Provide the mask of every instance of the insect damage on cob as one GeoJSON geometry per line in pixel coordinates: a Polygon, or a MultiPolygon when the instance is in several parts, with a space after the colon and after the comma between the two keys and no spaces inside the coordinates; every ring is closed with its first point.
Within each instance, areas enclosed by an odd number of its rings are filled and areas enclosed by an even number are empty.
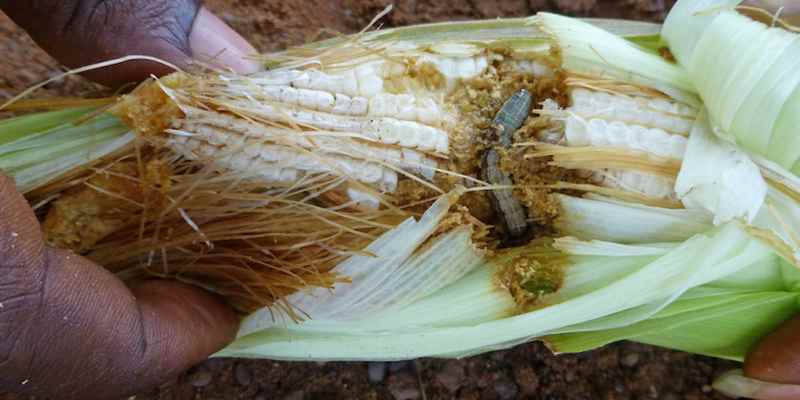
{"type": "MultiPolygon", "coordinates": [[[[587,23],[542,13],[532,19],[436,25],[366,33],[293,49],[266,58],[271,70],[245,77],[218,70],[176,74],[144,84],[108,110],[135,131],[138,139],[82,177],[35,185],[32,202],[53,200],[43,226],[52,244],[78,250],[130,280],[153,275],[182,279],[220,293],[242,312],[253,312],[242,322],[241,338],[222,354],[297,359],[393,359],[426,356],[463,356],[543,336],[559,351],[578,351],[626,338],[734,359],[741,358],[747,345],[788,315],[796,297],[778,277],[792,275],[797,240],[783,219],[795,215],[799,186],[792,174],[714,138],[698,93],[684,69],[659,55],[656,29],[648,25],[604,23],[627,40],[587,23]],[[676,333],[691,329],[704,306],[720,324],[757,307],[767,316],[743,321],[724,345],[675,341],[676,333]],[[703,153],[717,156],[712,168],[697,167],[703,153]]],[[[43,127],[20,140],[27,146],[51,127],[43,127]]],[[[29,171],[21,161],[15,171],[29,171]]]]}
{"type": "MultiPolygon", "coordinates": [[[[536,55],[520,61],[507,49],[485,49],[463,45],[448,50],[456,55],[393,48],[375,49],[341,63],[339,54],[307,57],[321,63],[325,68],[283,69],[242,77],[221,74],[175,75],[141,88],[114,109],[129,125],[154,141],[155,146],[236,177],[247,184],[302,192],[326,208],[343,207],[338,213],[374,214],[386,210],[409,213],[408,207],[454,190],[459,184],[477,189],[465,197],[459,223],[477,224],[476,241],[489,248],[554,232],[559,207],[548,186],[556,184],[588,184],[593,180],[559,167],[552,167],[526,143],[537,143],[544,134],[551,143],[578,146],[610,144],[626,146],[643,153],[631,157],[681,156],[686,137],[661,130],[658,124],[672,128],[686,121],[669,113],[688,110],[662,97],[653,100],[566,87],[550,55],[536,55]],[[640,122],[632,126],[602,113],[616,101],[640,122]],[[580,133],[575,124],[600,124],[609,121],[612,129],[592,129],[593,137],[580,133]],[[505,129],[501,115],[517,107],[516,126],[505,129]],[[487,234],[484,223],[497,227],[497,233],[487,234]],[[633,130],[633,140],[624,140],[627,129],[633,130]],[[559,113],[570,116],[565,123],[558,121],[559,113]],[[528,234],[528,219],[535,230],[528,234]]],[[[673,198],[670,179],[618,168],[608,173],[598,171],[594,181],[610,183],[656,202],[673,198]]],[[[289,225],[285,235],[296,235],[297,225],[289,225]]],[[[117,260],[115,256],[96,251],[105,260],[117,260]]],[[[582,87],[591,86],[592,79],[583,79],[582,87]]],[[[207,230],[198,225],[197,235],[207,230]]]]}
{"type": "MultiPolygon", "coordinates": [[[[388,49],[372,50],[344,65],[334,64],[324,72],[314,68],[271,71],[247,77],[212,74],[177,74],[142,87],[113,110],[140,133],[156,151],[140,161],[130,157],[121,167],[134,172],[140,162],[144,171],[153,169],[152,163],[192,173],[173,171],[175,179],[185,179],[193,194],[202,192],[201,173],[183,165],[198,161],[226,177],[227,184],[254,198],[253,190],[271,189],[274,197],[292,193],[296,198],[289,207],[298,211],[297,219],[308,219],[309,206],[327,214],[332,230],[326,234],[341,247],[357,251],[367,243],[358,240],[359,234],[379,232],[397,224],[399,217],[421,212],[432,200],[460,184],[481,187],[481,152],[490,146],[491,121],[508,94],[525,85],[532,91],[555,91],[555,86],[538,83],[530,71],[520,70],[493,51],[474,48],[471,55],[456,57],[402,50],[388,56],[388,49]],[[450,141],[457,131],[465,154],[451,158],[450,141]]],[[[85,252],[111,265],[122,264],[119,270],[136,266],[146,254],[148,267],[176,263],[157,241],[164,240],[158,230],[178,228],[177,235],[190,235],[174,247],[189,240],[212,245],[221,239],[211,238],[199,212],[161,202],[155,208],[176,208],[171,220],[153,224],[128,222],[129,232],[112,234],[125,222],[116,217],[103,218],[92,212],[80,212],[82,205],[98,205],[85,197],[99,192],[91,180],[87,186],[57,201],[46,222],[51,242],[85,252]],[[98,229],[85,229],[93,224],[105,225],[98,229]],[[141,241],[130,241],[130,237],[137,234],[141,241]],[[124,242],[108,240],[122,236],[124,242]],[[91,223],[76,220],[90,217],[91,223]],[[163,250],[154,254],[155,245],[163,250]]],[[[484,237],[485,228],[478,218],[489,222],[495,217],[486,195],[477,192],[465,196],[476,212],[462,216],[478,225],[476,238],[484,237]]],[[[261,234],[289,236],[311,243],[309,229],[318,230],[318,215],[314,215],[307,229],[296,222],[277,226],[261,234]]],[[[548,207],[536,207],[554,214],[555,204],[541,194],[537,200],[548,207]]],[[[180,198],[174,182],[167,182],[158,187],[180,198]]],[[[163,212],[150,210],[143,220],[164,218],[163,212]]],[[[324,272],[324,257],[309,257],[324,272]]],[[[104,191],[100,197],[112,202],[120,200],[104,191]]],[[[535,68],[552,75],[550,68],[538,63],[535,68]]],[[[307,257],[307,249],[298,248],[292,250],[307,257]]],[[[522,65],[533,69],[533,60],[522,65]]],[[[331,262],[342,261],[330,254],[331,262]]]]}

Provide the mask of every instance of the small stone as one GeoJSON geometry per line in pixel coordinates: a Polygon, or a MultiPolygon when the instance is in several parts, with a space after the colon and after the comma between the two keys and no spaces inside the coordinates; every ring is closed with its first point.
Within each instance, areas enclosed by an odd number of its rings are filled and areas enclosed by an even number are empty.
{"type": "Polygon", "coordinates": [[[212,382],[213,377],[211,373],[207,371],[202,370],[192,373],[188,378],[188,382],[194,387],[199,388],[207,386],[212,382]]]}
{"type": "Polygon", "coordinates": [[[420,391],[417,384],[417,380],[408,373],[401,373],[390,376],[387,387],[395,400],[415,400],[420,398],[420,391]]]}
{"type": "Polygon", "coordinates": [[[622,365],[629,368],[633,367],[637,365],[640,359],[639,354],[635,353],[631,353],[624,356],[621,361],[622,365]]]}
{"type": "Polygon", "coordinates": [[[249,368],[245,364],[240,363],[235,366],[234,371],[235,380],[239,385],[244,386],[248,386],[252,381],[252,375],[249,368]]]}
{"type": "Polygon", "coordinates": [[[518,386],[514,382],[509,379],[505,377],[499,377],[496,381],[494,385],[494,389],[498,396],[500,400],[510,400],[516,398],[519,391],[518,386]]]}
{"type": "Polygon", "coordinates": [[[710,393],[712,391],[712,387],[708,385],[704,385],[701,387],[701,391],[704,393],[710,393]]]}
{"type": "MultiPolygon", "coordinates": [[[[297,390],[289,394],[282,399],[285,400],[303,400],[305,397],[305,392],[301,390],[297,390]]],[[[266,400],[269,398],[264,394],[260,394],[253,400],[266,400]]]]}
{"type": "Polygon", "coordinates": [[[465,378],[465,372],[461,361],[448,361],[442,369],[436,375],[436,380],[451,393],[457,392],[464,382],[465,378]]]}
{"type": "Polygon", "coordinates": [[[382,382],[385,378],[387,373],[387,363],[383,362],[372,362],[368,364],[368,378],[371,383],[378,383],[382,382]]]}

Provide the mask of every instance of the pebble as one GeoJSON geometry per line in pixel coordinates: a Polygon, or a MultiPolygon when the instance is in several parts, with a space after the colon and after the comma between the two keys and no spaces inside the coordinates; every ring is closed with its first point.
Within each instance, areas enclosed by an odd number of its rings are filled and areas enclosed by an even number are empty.
{"type": "Polygon", "coordinates": [[[383,362],[372,362],[368,364],[368,378],[371,383],[378,383],[382,382],[385,378],[387,373],[387,363],[383,362]]]}
{"type": "Polygon", "coordinates": [[[252,375],[249,368],[245,364],[237,363],[234,369],[234,373],[235,379],[238,384],[242,386],[248,386],[252,381],[252,375]]]}
{"type": "Polygon", "coordinates": [[[500,400],[510,400],[516,398],[519,391],[518,386],[514,382],[509,379],[505,377],[499,377],[494,384],[494,389],[498,396],[500,400]]]}
{"type": "Polygon", "coordinates": [[[387,387],[395,400],[414,400],[419,399],[421,394],[417,384],[417,380],[408,373],[401,373],[390,376],[387,387]]]}
{"type": "Polygon", "coordinates": [[[624,356],[621,361],[622,365],[626,367],[633,367],[637,365],[640,359],[639,354],[635,353],[631,353],[624,356]]]}
{"type": "Polygon", "coordinates": [[[464,382],[465,378],[465,372],[462,363],[458,361],[448,361],[442,369],[436,375],[436,380],[451,393],[457,392],[464,382]]]}
{"type": "Polygon", "coordinates": [[[193,387],[200,388],[209,385],[212,381],[213,376],[210,372],[202,370],[193,373],[188,377],[188,381],[193,387]]]}

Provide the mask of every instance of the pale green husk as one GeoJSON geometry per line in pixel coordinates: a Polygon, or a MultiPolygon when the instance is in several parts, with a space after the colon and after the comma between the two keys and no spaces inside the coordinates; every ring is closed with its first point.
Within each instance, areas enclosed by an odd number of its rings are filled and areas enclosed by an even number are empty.
{"type": "Polygon", "coordinates": [[[800,122],[800,48],[800,36],[778,27],[771,27],[740,14],[734,9],[742,0],[683,0],[678,2],[664,25],[663,35],[677,59],[686,70],[709,111],[718,135],[736,143],[746,150],[763,156],[788,169],[796,168],[800,155],[800,136],[796,133],[800,122]]]}
{"type": "Polygon", "coordinates": [[[29,115],[10,119],[0,122],[0,170],[14,178],[18,189],[24,193],[32,191],[71,173],[120,150],[131,143],[135,137],[117,117],[103,113],[95,117],[91,117],[96,110],[91,108],[73,108],[56,111],[29,115]]]}

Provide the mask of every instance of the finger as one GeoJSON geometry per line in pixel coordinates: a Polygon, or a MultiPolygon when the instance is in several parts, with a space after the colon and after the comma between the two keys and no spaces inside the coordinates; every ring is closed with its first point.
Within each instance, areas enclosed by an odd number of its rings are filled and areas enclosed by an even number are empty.
{"type": "MultiPolygon", "coordinates": [[[[148,353],[142,363],[149,366],[159,362],[164,371],[171,371],[170,375],[175,375],[204,360],[234,339],[238,326],[238,318],[228,307],[223,305],[215,296],[191,286],[172,281],[152,281],[136,286],[133,290],[141,312],[141,319],[144,325],[145,339],[149,346],[148,353]]],[[[160,379],[157,374],[155,381],[160,379]]]]}
{"type": "Polygon", "coordinates": [[[230,68],[237,72],[245,74],[255,72],[260,69],[260,65],[248,58],[258,53],[253,46],[215,15],[204,7],[200,9],[189,37],[189,46],[194,59],[224,68],[230,68]]]}
{"type": "MultiPolygon", "coordinates": [[[[258,64],[244,58],[255,53],[255,49],[201,5],[199,0],[121,0],[117,1],[57,0],[0,1],[0,7],[32,36],[37,43],[66,66],[76,68],[129,55],[146,55],[156,57],[182,67],[195,58],[244,73],[253,72],[259,68],[258,64]]],[[[127,83],[140,81],[151,74],[161,75],[173,72],[168,66],[148,61],[134,61],[86,73],[87,77],[101,83],[116,86],[127,83]]]]}
{"type": "Polygon", "coordinates": [[[790,384],[800,384],[800,315],[785,322],[776,330],[761,340],[748,354],[745,361],[744,370],[746,376],[756,379],[770,382],[790,384]]]}
{"type": "Polygon", "coordinates": [[[218,350],[234,337],[238,322],[234,313],[213,296],[198,289],[175,282],[148,282],[130,290],[112,274],[84,258],[62,250],[45,249],[34,227],[38,226],[24,199],[12,189],[8,179],[0,176],[0,238],[14,237],[13,241],[0,241],[0,347],[0,391],[11,391],[56,398],[119,398],[154,387],[218,350]],[[18,253],[15,249],[34,249],[18,253]],[[16,270],[27,273],[8,274],[16,270]]]}

